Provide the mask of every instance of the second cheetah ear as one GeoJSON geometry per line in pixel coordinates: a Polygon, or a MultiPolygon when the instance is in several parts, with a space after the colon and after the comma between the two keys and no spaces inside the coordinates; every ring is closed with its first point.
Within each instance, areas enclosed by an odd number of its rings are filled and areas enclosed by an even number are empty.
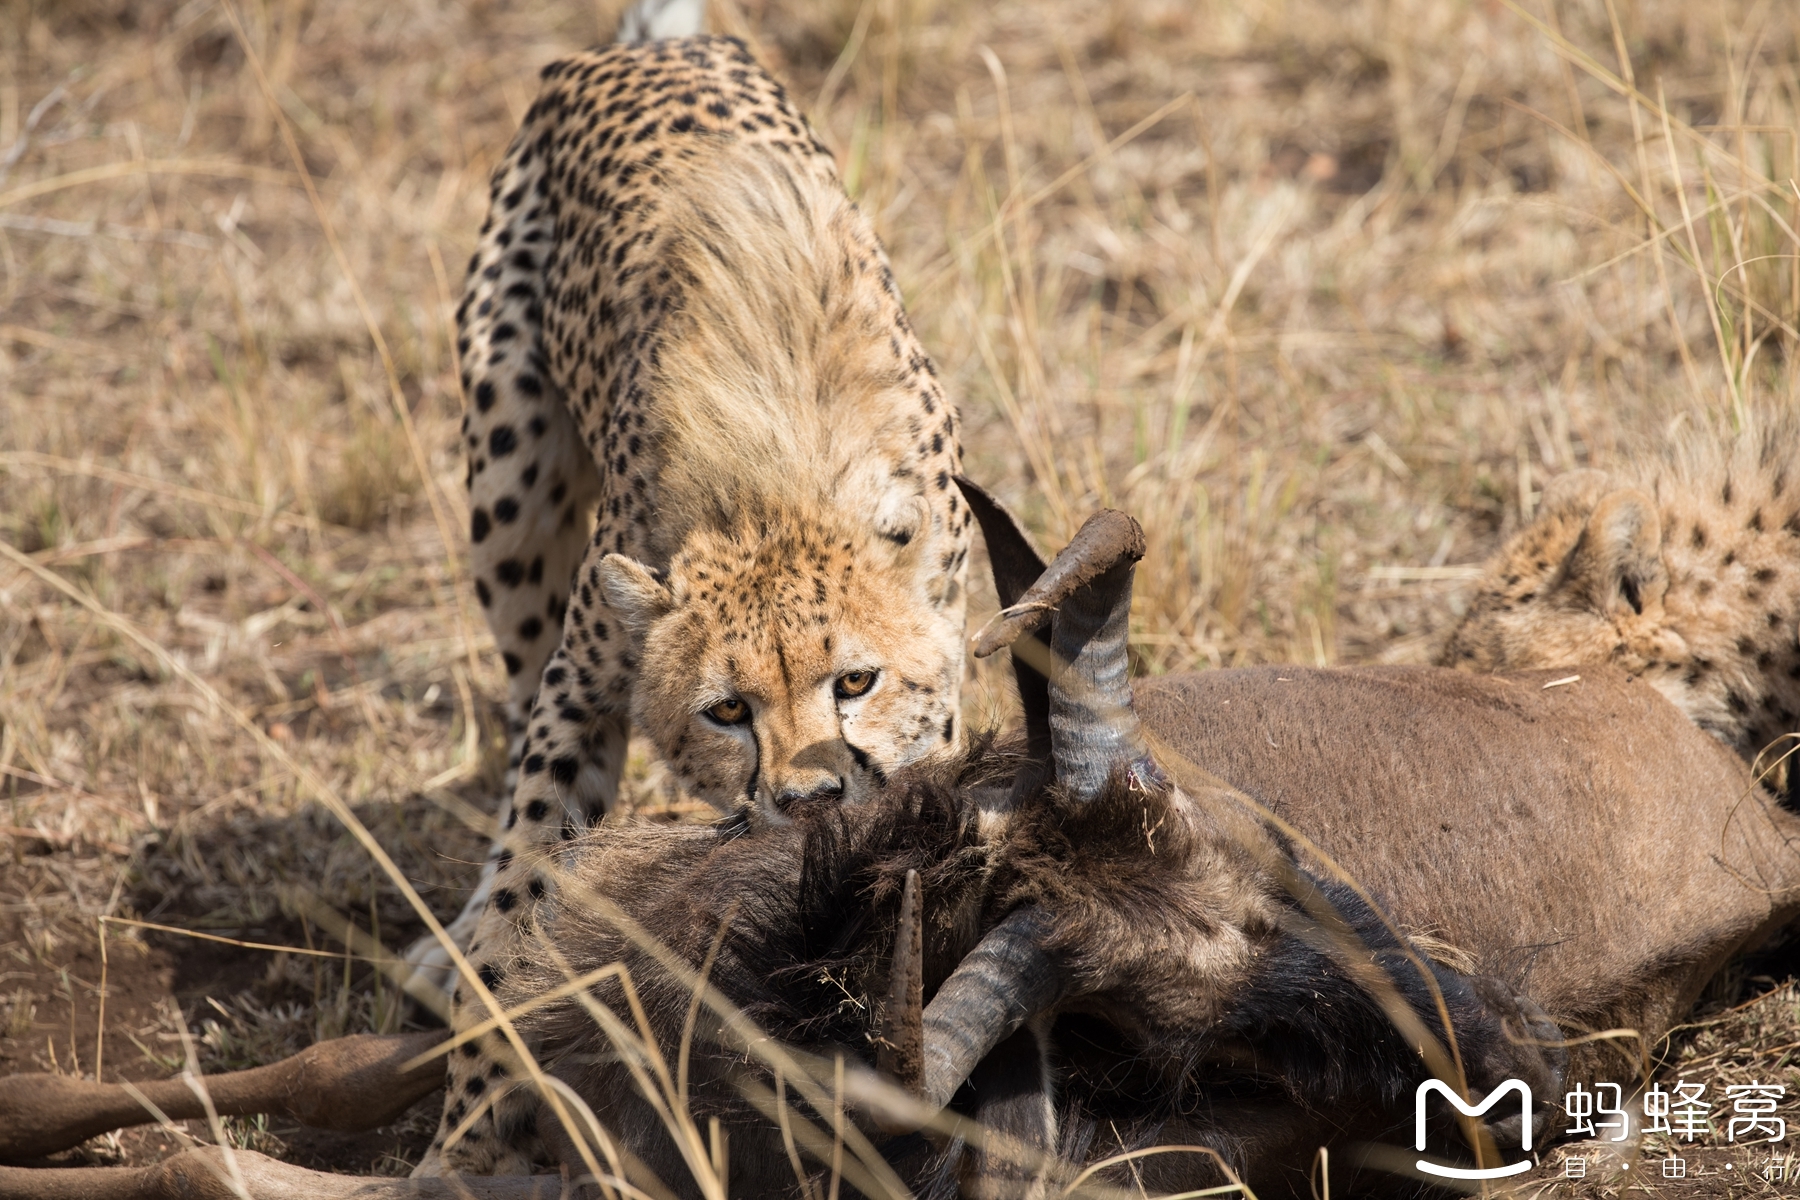
{"type": "Polygon", "coordinates": [[[1654,503],[1648,494],[1634,487],[1612,491],[1596,502],[1581,535],[1565,566],[1565,583],[1598,611],[1615,615],[1628,605],[1637,615],[1660,603],[1668,581],[1662,558],[1662,531],[1654,503]]]}
{"type": "Polygon", "coordinates": [[[634,638],[642,640],[656,620],[673,610],[675,603],[674,596],[662,579],[661,574],[626,556],[614,553],[604,556],[598,567],[601,588],[607,602],[634,638]]]}

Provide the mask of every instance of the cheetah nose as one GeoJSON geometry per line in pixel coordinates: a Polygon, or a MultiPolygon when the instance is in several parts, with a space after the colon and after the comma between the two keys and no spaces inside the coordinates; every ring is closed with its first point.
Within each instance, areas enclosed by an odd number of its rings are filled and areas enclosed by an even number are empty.
{"type": "Polygon", "coordinates": [[[818,804],[836,804],[842,800],[845,790],[844,784],[841,778],[819,784],[810,791],[805,792],[792,788],[784,788],[778,794],[776,800],[778,809],[785,813],[797,807],[818,804]]]}

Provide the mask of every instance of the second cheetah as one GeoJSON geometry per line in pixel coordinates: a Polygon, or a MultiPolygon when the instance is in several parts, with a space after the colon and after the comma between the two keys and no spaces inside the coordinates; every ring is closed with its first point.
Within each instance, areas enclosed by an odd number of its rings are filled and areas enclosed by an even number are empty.
{"type": "MultiPolygon", "coordinates": [[[[1800,413],[1759,413],[1734,437],[1691,430],[1664,456],[1615,475],[1593,470],[1568,473],[1546,487],[1539,515],[1491,559],[1463,618],[1439,656],[1444,665],[1481,671],[1610,663],[1645,677],[1693,720],[1749,760],[1786,754],[1800,722],[1800,413]]],[[[1789,804],[1800,802],[1800,772],[1787,770],[1789,804]]]]}

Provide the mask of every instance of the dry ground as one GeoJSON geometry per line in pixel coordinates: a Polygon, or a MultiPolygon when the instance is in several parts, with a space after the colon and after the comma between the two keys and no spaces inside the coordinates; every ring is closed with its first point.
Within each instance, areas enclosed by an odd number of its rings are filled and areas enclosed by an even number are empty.
{"type": "MultiPolygon", "coordinates": [[[[1054,545],[1100,501],[1129,506],[1151,532],[1135,638],[1146,670],[1268,661],[1422,661],[1454,615],[1470,568],[1527,515],[1547,475],[1653,447],[1679,421],[1727,421],[1742,402],[1796,403],[1800,9],[1778,0],[995,0],[743,0],[716,13],[794,84],[888,243],[917,324],[963,408],[969,472],[998,486],[1054,545]]],[[[0,18],[0,1072],[51,1069],[126,1078],[264,1060],[320,1036],[399,1022],[393,989],[343,949],[349,923],[391,948],[420,924],[343,822],[354,813],[440,915],[459,909],[495,798],[502,677],[458,565],[464,550],[451,308],[485,203],[485,182],[549,59],[607,36],[617,5],[240,0],[6,0],[0,18]],[[280,954],[131,924],[315,951],[280,954]]],[[[1800,1017],[1790,988],[1683,1042],[1697,1072],[1764,1071],[1799,1086],[1800,1017]]],[[[404,1170],[428,1121],[351,1142],[239,1125],[245,1142],[352,1170],[404,1170]]],[[[647,818],[685,815],[640,760],[631,793],[647,818]]],[[[1778,956],[1761,984],[1740,970],[1712,1002],[1723,1009],[1788,975],[1778,956]]],[[[148,1133],[80,1152],[95,1161],[142,1157],[167,1137],[148,1133]]],[[[978,717],[1003,711],[1004,691],[982,678],[970,702],[978,717]]],[[[1711,1191],[1790,1187],[1708,1176],[1711,1191]]]]}

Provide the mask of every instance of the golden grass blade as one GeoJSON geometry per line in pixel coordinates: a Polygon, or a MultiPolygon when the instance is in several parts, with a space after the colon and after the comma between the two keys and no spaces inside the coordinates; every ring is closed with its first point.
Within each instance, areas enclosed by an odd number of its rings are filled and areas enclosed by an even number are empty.
{"type": "Polygon", "coordinates": [[[305,529],[309,523],[305,517],[280,510],[272,511],[252,503],[157,479],[121,469],[32,451],[0,451],[0,466],[31,467],[90,477],[149,491],[213,508],[269,521],[286,528],[305,529]]]}
{"type": "Polygon", "coordinates": [[[232,1143],[226,1132],[199,1067],[191,1035],[184,1022],[177,1027],[186,1060],[186,1067],[180,1077],[187,1087],[201,1102],[205,1110],[208,1126],[221,1155],[224,1167],[222,1180],[239,1200],[252,1200],[232,1143]]]}
{"type": "MultiPolygon", "coordinates": [[[[156,657],[165,669],[182,680],[243,731],[269,756],[282,765],[344,826],[371,857],[447,952],[467,991],[495,1020],[534,1086],[538,1086],[556,1117],[574,1126],[559,1096],[543,1090],[546,1077],[497,1001],[396,863],[334,790],[312,770],[296,760],[235,705],[226,700],[214,688],[127,619],[111,611],[55,573],[43,567],[6,542],[0,540],[0,556],[20,565],[94,614],[99,619],[156,657]]],[[[600,1173],[597,1160],[586,1164],[597,1177],[600,1173]]],[[[591,1158],[585,1145],[578,1147],[591,1158]]]]}
{"type": "MultiPolygon", "coordinates": [[[[1065,171],[1054,180],[1021,202],[1003,207],[991,225],[970,236],[957,249],[960,254],[972,254],[997,235],[1001,228],[1014,222],[1096,164],[1137,138],[1173,113],[1193,102],[1193,93],[1183,93],[1108,142],[1106,146],[1065,171]]],[[[909,305],[922,305],[930,294],[953,273],[957,266],[955,255],[946,255],[909,297],[909,305]]]]}
{"type": "MultiPolygon", "coordinates": [[[[210,933],[152,922],[114,916],[104,916],[97,919],[104,925],[111,924],[156,931],[193,939],[228,945],[240,948],[337,960],[343,956],[335,951],[243,940],[210,933]]],[[[402,959],[364,959],[373,963],[385,962],[403,965],[402,959]]]]}
{"type": "MultiPolygon", "coordinates": [[[[792,1135],[796,1147],[794,1168],[799,1175],[804,1171],[797,1158],[801,1151],[828,1168],[835,1162],[843,1179],[867,1196],[888,1200],[902,1200],[910,1194],[903,1188],[896,1190],[875,1172],[869,1170],[867,1162],[857,1155],[843,1156],[844,1142],[792,1110],[791,1106],[784,1103],[777,1107],[775,1092],[747,1080],[739,1089],[765,1119],[779,1124],[792,1135]]],[[[807,1195],[816,1195],[809,1184],[807,1195]]]]}
{"type": "MultiPolygon", "coordinates": [[[[1629,55],[1625,57],[1623,74],[1615,74],[1590,54],[1576,46],[1558,30],[1527,9],[1517,0],[1499,0],[1503,5],[1543,35],[1554,52],[1627,101],[1655,110],[1659,106],[1638,89],[1629,67],[1629,55]]],[[[1671,127],[1710,151],[1727,153],[1689,124],[1672,118],[1671,127]]],[[[1619,50],[1619,39],[1623,37],[1623,27],[1617,18],[1616,8],[1608,4],[1609,19],[1615,32],[1615,51],[1619,50]]],[[[1732,165],[1747,173],[1753,173],[1750,164],[1729,155],[1732,165]]]]}
{"type": "Polygon", "coordinates": [[[874,0],[862,0],[850,34],[827,75],[814,102],[812,119],[821,125],[840,84],[860,53],[874,12],[874,0]]]}
{"type": "Polygon", "coordinates": [[[1654,109],[1661,119],[1669,168],[1674,180],[1674,193],[1682,213],[1682,223],[1694,267],[1707,283],[1705,308],[1713,331],[1716,347],[1734,403],[1741,406],[1741,392],[1730,359],[1730,348],[1721,324],[1719,308],[1709,279],[1701,267],[1703,261],[1694,227],[1694,219],[1687,197],[1685,183],[1675,150],[1667,106],[1659,79],[1657,103],[1654,109]]]}
{"type": "MultiPolygon", "coordinates": [[[[1100,1171],[1153,1156],[1174,1153],[1194,1154],[1212,1158],[1231,1183],[1220,1187],[1179,1194],[1188,1197],[1239,1193],[1251,1200],[1256,1200],[1255,1193],[1244,1184],[1236,1173],[1215,1149],[1196,1145],[1161,1145],[1123,1153],[1112,1156],[1090,1165],[1074,1177],[1064,1188],[1062,1194],[1066,1196],[1075,1194],[1087,1180],[1100,1171]]],[[[1159,1200],[1178,1200],[1174,1195],[1159,1200]]]]}
{"type": "Polygon", "coordinates": [[[148,175],[201,176],[236,179],[294,187],[301,181],[292,173],[226,160],[195,160],[169,159],[118,162],[77,170],[17,187],[0,194],[0,209],[11,207],[30,199],[95,183],[148,175]]]}
{"type": "MultiPolygon", "coordinates": [[[[222,4],[282,138],[326,240],[348,286],[384,369],[392,405],[401,425],[415,469],[433,515],[451,577],[460,578],[458,540],[454,534],[415,427],[410,406],[405,397],[393,356],[306,164],[291,123],[268,78],[260,58],[244,28],[235,4],[227,0],[222,4]]],[[[465,640],[472,640],[472,625],[461,587],[455,590],[457,616],[465,640]]]]}
{"type": "MultiPolygon", "coordinates": [[[[624,975],[624,964],[614,963],[595,969],[536,996],[531,1000],[504,1011],[504,1020],[513,1021],[565,998],[576,995],[609,978],[624,975]]],[[[432,1059],[445,1056],[466,1042],[476,1040],[502,1026],[502,1018],[490,1017],[485,1021],[469,1027],[405,1064],[403,1070],[409,1070],[432,1059]]]]}
{"type": "MultiPolygon", "coordinates": [[[[817,1111],[830,1111],[831,1089],[805,1068],[802,1059],[758,1030],[715,986],[699,979],[697,972],[647,931],[611,899],[564,875],[557,882],[569,902],[580,903],[615,927],[683,987],[701,990],[707,1008],[720,1020],[720,1031],[732,1044],[792,1081],[801,1097],[817,1111]]],[[[855,1124],[847,1124],[842,1132],[846,1151],[867,1170],[878,1195],[899,1198],[911,1193],[855,1124]]],[[[611,1013],[581,992],[576,998],[586,1006],[590,1014],[607,1025],[609,1036],[624,1028],[611,1013]]],[[[628,973],[623,977],[628,1003],[637,1004],[628,973]]],[[[648,1020],[640,1018],[642,1029],[650,1029],[648,1020]]],[[[851,1159],[846,1159],[845,1171],[848,1179],[851,1159]]]]}
{"type": "MultiPolygon", "coordinates": [[[[688,1072],[692,1040],[701,1006],[701,990],[697,987],[693,992],[684,1019],[679,1045],[676,1078],[676,1097],[680,1107],[686,1109],[689,1103],[688,1072]]],[[[703,984],[709,978],[736,912],[735,905],[720,923],[698,974],[703,984]]]]}
{"type": "Polygon", "coordinates": [[[818,1200],[817,1193],[810,1176],[805,1170],[795,1141],[794,1126],[795,1117],[786,1097],[786,1076],[777,1070],[772,1100],[773,1112],[781,1132],[783,1146],[798,1187],[804,1200],[818,1200]]]}

